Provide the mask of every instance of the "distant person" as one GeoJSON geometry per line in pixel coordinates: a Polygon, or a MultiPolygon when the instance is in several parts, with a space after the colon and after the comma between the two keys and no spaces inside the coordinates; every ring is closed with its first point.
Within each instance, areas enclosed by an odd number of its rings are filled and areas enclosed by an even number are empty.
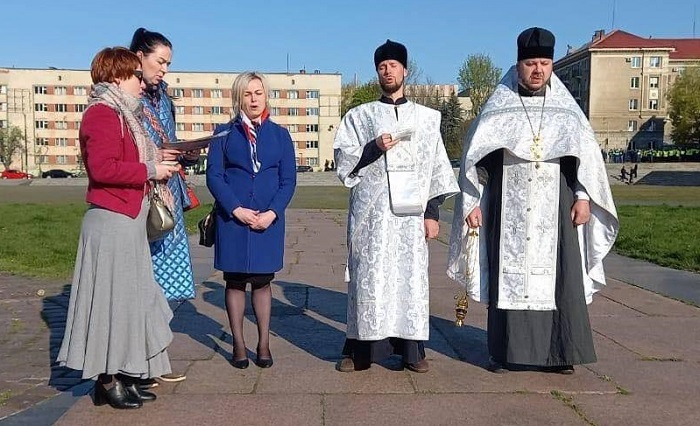
{"type": "MultiPolygon", "coordinates": [[[[124,47],[102,49],[94,58],[91,66],[92,88],[79,132],[80,148],[88,177],[88,183],[86,199],[90,206],[83,218],[64,336],[57,360],[60,365],[82,371],[82,379],[96,379],[95,405],[108,404],[117,409],[139,408],[144,401],[154,400],[156,395],[140,389],[138,380],[160,376],[171,372],[167,350],[173,337],[169,324],[173,314],[154,277],[146,233],[146,222],[149,206],[148,189],[154,182],[166,180],[178,172],[178,167],[159,164],[156,147],[150,140],[141,120],[140,94],[145,87],[140,58],[124,47]]],[[[167,194],[167,185],[161,185],[160,190],[167,194]]]]}
{"type": "Polygon", "coordinates": [[[213,141],[209,149],[207,171],[207,186],[217,202],[214,268],[222,271],[226,283],[225,304],[233,338],[233,357],[231,363],[233,367],[243,369],[249,366],[243,330],[247,283],[251,284],[251,299],[258,330],[258,339],[255,364],[263,369],[274,365],[269,345],[269,335],[272,305],[271,284],[275,273],[283,268],[285,233],[285,212],[294,194],[296,183],[296,170],[294,144],[288,131],[270,119],[267,93],[269,88],[263,75],[255,72],[243,72],[233,81],[232,94],[234,120],[215,129],[215,133],[230,129],[227,137],[213,141]]]}
{"type": "Polygon", "coordinates": [[[638,163],[635,163],[635,164],[631,170],[630,174],[632,179],[637,179],[638,175],[638,163]]]}
{"type": "Polygon", "coordinates": [[[627,175],[628,173],[624,165],[623,165],[620,172],[620,180],[623,182],[627,182],[627,175]]]}

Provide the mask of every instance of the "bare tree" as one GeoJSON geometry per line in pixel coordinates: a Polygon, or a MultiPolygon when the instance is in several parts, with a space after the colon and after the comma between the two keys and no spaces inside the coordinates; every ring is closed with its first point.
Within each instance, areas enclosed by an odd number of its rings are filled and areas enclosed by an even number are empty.
{"type": "Polygon", "coordinates": [[[488,55],[484,54],[473,54],[468,57],[459,70],[457,79],[462,90],[467,90],[469,94],[473,107],[472,112],[474,116],[478,115],[483,105],[491,94],[500,80],[501,76],[501,69],[496,66],[488,55]]]}
{"type": "Polygon", "coordinates": [[[22,152],[23,150],[22,144],[24,140],[24,136],[20,128],[14,126],[0,129],[0,161],[6,169],[9,169],[12,163],[13,157],[17,154],[22,152]]]}

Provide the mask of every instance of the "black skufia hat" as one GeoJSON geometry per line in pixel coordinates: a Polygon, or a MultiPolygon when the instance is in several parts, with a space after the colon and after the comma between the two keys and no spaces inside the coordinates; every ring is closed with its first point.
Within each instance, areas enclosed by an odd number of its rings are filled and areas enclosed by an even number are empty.
{"type": "Polygon", "coordinates": [[[401,63],[407,69],[407,50],[405,46],[399,43],[387,39],[387,41],[376,49],[374,55],[375,70],[381,62],[387,60],[395,60],[401,63]]]}
{"type": "Polygon", "coordinates": [[[553,59],[554,55],[555,37],[551,32],[545,29],[537,27],[534,27],[524,30],[517,38],[518,54],[517,61],[534,58],[544,58],[553,59]]]}

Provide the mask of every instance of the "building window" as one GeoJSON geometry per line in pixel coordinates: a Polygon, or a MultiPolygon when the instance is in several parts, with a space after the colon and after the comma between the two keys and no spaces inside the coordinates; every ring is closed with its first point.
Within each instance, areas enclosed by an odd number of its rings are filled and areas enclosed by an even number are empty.
{"type": "Polygon", "coordinates": [[[204,124],[202,123],[193,123],[192,126],[192,131],[199,132],[205,131],[204,130],[204,124]]]}
{"type": "Polygon", "coordinates": [[[73,88],[74,94],[74,95],[81,96],[86,96],[87,94],[87,90],[85,87],[79,86],[73,88]]]}
{"type": "Polygon", "coordinates": [[[67,156],[65,155],[58,155],[56,158],[57,164],[67,164],[67,156]]]}
{"type": "Polygon", "coordinates": [[[629,102],[629,110],[638,110],[639,108],[639,103],[638,99],[630,99],[629,102]]]}
{"type": "Polygon", "coordinates": [[[638,89],[640,86],[640,77],[632,77],[630,80],[630,88],[633,89],[638,89]]]}
{"type": "Polygon", "coordinates": [[[65,130],[69,127],[68,126],[66,121],[56,121],[55,124],[55,128],[61,130],[65,130]]]}
{"type": "Polygon", "coordinates": [[[39,155],[35,157],[35,160],[37,164],[48,164],[48,156],[46,155],[39,155]]]}
{"type": "Polygon", "coordinates": [[[212,97],[213,98],[222,98],[222,90],[220,89],[214,89],[211,91],[212,97]]]}
{"type": "Polygon", "coordinates": [[[211,109],[211,114],[217,115],[224,114],[224,108],[220,106],[213,106],[211,109]]]}
{"type": "Polygon", "coordinates": [[[7,111],[7,103],[2,102],[1,104],[0,102],[0,111],[5,112],[7,111]]]}
{"type": "Polygon", "coordinates": [[[649,109],[652,110],[658,110],[658,100],[656,99],[650,99],[649,102],[649,109]]]}
{"type": "Polygon", "coordinates": [[[650,77],[649,84],[650,84],[650,88],[658,88],[659,86],[659,77],[650,77]]]}
{"type": "Polygon", "coordinates": [[[67,94],[67,90],[65,86],[56,86],[54,92],[55,95],[65,95],[67,94]]]}
{"type": "Polygon", "coordinates": [[[0,128],[8,128],[8,124],[6,120],[0,120],[0,128]]]}
{"type": "Polygon", "coordinates": [[[288,115],[291,116],[297,116],[299,115],[298,110],[298,108],[294,108],[296,107],[292,108],[288,108],[288,115]]]}
{"type": "Polygon", "coordinates": [[[184,89],[180,88],[177,88],[173,89],[173,97],[184,97],[184,89]]]}
{"type": "Polygon", "coordinates": [[[81,121],[79,120],[74,122],[75,126],[75,129],[78,130],[80,129],[81,121]]]}
{"type": "Polygon", "coordinates": [[[179,131],[185,131],[185,124],[183,123],[177,123],[176,126],[176,130],[179,131]]]}
{"type": "Polygon", "coordinates": [[[311,166],[318,166],[318,158],[313,158],[307,157],[306,159],[305,157],[306,165],[311,166]]]}
{"type": "Polygon", "coordinates": [[[290,133],[294,133],[298,132],[298,125],[296,124],[291,124],[287,125],[287,128],[290,133]]]}
{"type": "Polygon", "coordinates": [[[0,85],[0,94],[7,94],[7,86],[5,85],[0,85]]]}
{"type": "Polygon", "coordinates": [[[48,110],[48,105],[46,104],[35,104],[35,112],[47,112],[48,110]]]}
{"type": "Polygon", "coordinates": [[[318,141],[306,141],[306,148],[309,149],[314,148],[318,148],[318,141]]]}
{"type": "Polygon", "coordinates": [[[47,94],[47,87],[45,86],[34,86],[34,93],[37,94],[47,94]]]}
{"type": "Polygon", "coordinates": [[[185,107],[183,106],[175,106],[176,114],[185,114],[185,107]]]}
{"type": "Polygon", "coordinates": [[[271,107],[270,110],[270,115],[275,116],[279,116],[280,114],[280,108],[278,107],[271,107]]]}
{"type": "Polygon", "coordinates": [[[35,128],[38,129],[47,129],[48,127],[48,121],[46,120],[39,120],[35,121],[35,128]]]}
{"type": "Polygon", "coordinates": [[[290,99],[298,99],[298,91],[294,90],[289,90],[287,93],[287,98],[290,99]]]}
{"type": "Polygon", "coordinates": [[[628,131],[633,132],[637,131],[637,128],[638,124],[636,120],[629,120],[628,123],[628,131]]]}
{"type": "Polygon", "coordinates": [[[85,104],[75,104],[76,112],[83,112],[87,109],[87,105],[85,104]]]}
{"type": "Polygon", "coordinates": [[[65,104],[56,104],[56,112],[67,112],[67,105],[65,104]]]}
{"type": "Polygon", "coordinates": [[[319,108],[306,108],[306,115],[309,116],[318,116],[319,114],[319,108]]]}
{"type": "Polygon", "coordinates": [[[309,99],[315,99],[319,98],[319,91],[317,90],[310,90],[306,91],[306,98],[309,99]]]}
{"type": "Polygon", "coordinates": [[[199,115],[204,114],[204,107],[202,106],[194,106],[193,109],[193,114],[195,114],[199,115]]]}
{"type": "Polygon", "coordinates": [[[649,62],[651,68],[660,68],[661,66],[661,57],[657,56],[651,56],[649,62]]]}
{"type": "Polygon", "coordinates": [[[271,90],[270,92],[270,96],[268,96],[272,99],[276,99],[280,98],[280,90],[271,90]]]}
{"type": "Polygon", "coordinates": [[[202,89],[192,89],[192,97],[195,98],[203,98],[204,96],[204,90],[202,89]]]}
{"type": "Polygon", "coordinates": [[[649,132],[653,132],[657,130],[656,127],[656,122],[654,121],[650,121],[648,126],[646,130],[649,132]]]}
{"type": "Polygon", "coordinates": [[[37,138],[35,141],[35,145],[40,146],[48,146],[48,138],[37,138]]]}
{"type": "Polygon", "coordinates": [[[56,141],[55,146],[66,147],[67,145],[67,138],[56,138],[56,141]]]}
{"type": "Polygon", "coordinates": [[[318,132],[318,124],[307,124],[306,127],[306,132],[318,132]]]}
{"type": "Polygon", "coordinates": [[[641,66],[641,57],[637,57],[639,56],[635,57],[632,57],[630,61],[631,65],[631,68],[640,68],[641,66]]]}

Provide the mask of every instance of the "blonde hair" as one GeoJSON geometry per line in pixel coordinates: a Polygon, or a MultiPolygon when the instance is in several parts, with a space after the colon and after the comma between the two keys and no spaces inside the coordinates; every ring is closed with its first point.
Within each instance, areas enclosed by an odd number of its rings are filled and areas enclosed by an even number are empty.
{"type": "Polygon", "coordinates": [[[236,118],[240,112],[243,99],[244,93],[247,88],[249,83],[253,80],[257,80],[261,81],[266,97],[266,108],[270,107],[268,103],[269,97],[267,82],[263,74],[253,71],[248,71],[240,74],[236,77],[232,85],[232,108],[233,118],[236,118]]]}

